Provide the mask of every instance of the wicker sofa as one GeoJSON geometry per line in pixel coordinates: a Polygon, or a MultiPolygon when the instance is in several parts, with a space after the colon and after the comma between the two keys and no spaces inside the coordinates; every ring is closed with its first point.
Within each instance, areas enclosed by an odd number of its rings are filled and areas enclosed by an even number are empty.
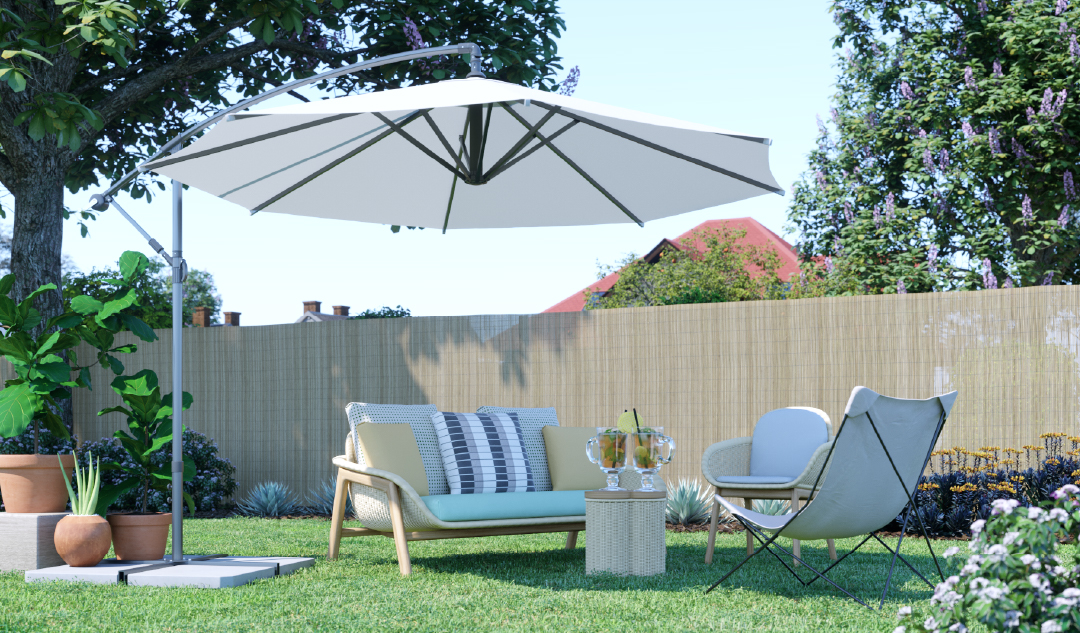
{"type": "MultiPolygon", "coordinates": [[[[581,514],[520,518],[491,518],[477,517],[472,520],[449,521],[438,518],[428,506],[435,497],[499,497],[498,502],[515,497],[533,505],[543,505],[547,495],[560,494],[548,492],[500,493],[477,495],[441,495],[423,497],[402,477],[392,472],[369,467],[358,463],[351,433],[346,441],[346,453],[332,459],[337,471],[334,507],[329,541],[328,560],[337,558],[342,537],[383,536],[394,539],[401,575],[409,575],[412,569],[407,544],[412,541],[557,532],[567,532],[566,549],[574,549],[579,531],[585,530],[584,491],[576,491],[581,497],[581,514]],[[344,527],[347,495],[351,497],[356,518],[364,526],[358,528],[344,527]]],[[[640,488],[640,476],[635,472],[624,472],[620,477],[620,486],[630,489],[640,488]]],[[[654,486],[663,489],[664,483],[660,477],[654,477],[654,486]]],[[[487,505],[495,512],[506,503],[494,503],[487,505]]],[[[564,502],[555,506],[567,507],[564,502]]]]}

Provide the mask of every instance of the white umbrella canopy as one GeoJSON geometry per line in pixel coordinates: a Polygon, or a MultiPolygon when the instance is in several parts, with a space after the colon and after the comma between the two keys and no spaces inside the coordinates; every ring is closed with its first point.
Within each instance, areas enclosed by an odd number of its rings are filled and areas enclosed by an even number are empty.
{"type": "Polygon", "coordinates": [[[770,172],[768,161],[769,140],[481,78],[470,78],[235,114],[182,151],[144,164],[140,169],[161,174],[255,211],[442,229],[588,225],[648,221],[770,193],[783,193],[770,172]]]}

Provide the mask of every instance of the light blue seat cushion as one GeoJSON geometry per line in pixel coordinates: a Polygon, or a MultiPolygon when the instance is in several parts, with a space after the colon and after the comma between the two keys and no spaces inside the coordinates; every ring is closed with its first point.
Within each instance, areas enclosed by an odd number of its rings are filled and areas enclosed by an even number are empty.
{"type": "Polygon", "coordinates": [[[792,481],[793,477],[748,476],[726,476],[724,477],[717,477],[716,480],[721,483],[740,484],[780,484],[792,481]]]}
{"type": "Polygon", "coordinates": [[[804,471],[816,449],[829,440],[828,424],[819,414],[811,410],[796,408],[785,408],[772,411],[762,416],[755,426],[752,439],[750,461],[750,476],[783,477],[779,483],[793,480],[804,471]]]}
{"type": "Polygon", "coordinates": [[[583,491],[576,491],[516,492],[476,494],[455,494],[424,496],[420,498],[432,513],[442,521],[473,521],[568,516],[584,516],[586,511],[583,491]]]}

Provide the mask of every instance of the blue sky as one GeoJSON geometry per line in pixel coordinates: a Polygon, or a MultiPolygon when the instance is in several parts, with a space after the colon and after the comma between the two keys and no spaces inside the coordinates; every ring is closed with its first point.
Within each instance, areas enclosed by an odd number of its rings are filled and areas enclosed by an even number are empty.
{"type": "MultiPolygon", "coordinates": [[[[350,305],[353,311],[401,304],[418,316],[533,313],[541,311],[595,280],[598,262],[613,263],[629,252],[644,253],[664,237],[673,237],[708,219],[750,216],[783,235],[789,199],[773,195],[648,223],[644,229],[629,225],[530,229],[390,232],[389,227],[269,214],[250,216],[244,209],[190,189],[185,198],[185,254],[191,266],[213,273],[227,310],[241,312],[242,325],[288,323],[300,316],[303,300],[321,300],[326,312],[332,304],[350,305]]],[[[581,80],[574,96],[775,139],[769,159],[778,182],[787,190],[802,172],[816,135],[815,115],[827,113],[835,79],[831,42],[835,32],[825,0],[709,1],[563,0],[560,4],[568,27],[558,46],[566,67],[581,66],[581,80]]],[[[133,249],[155,256],[135,231],[111,210],[91,226],[91,237],[81,240],[74,222],[66,229],[64,250],[82,270],[114,264],[122,250],[133,249]]],[[[152,203],[121,199],[121,203],[160,243],[172,244],[168,196],[160,196],[152,203]]],[[[90,192],[69,197],[69,207],[84,208],[90,192]]],[[[538,191],[557,204],[559,191],[548,191],[538,182],[538,191]]]]}

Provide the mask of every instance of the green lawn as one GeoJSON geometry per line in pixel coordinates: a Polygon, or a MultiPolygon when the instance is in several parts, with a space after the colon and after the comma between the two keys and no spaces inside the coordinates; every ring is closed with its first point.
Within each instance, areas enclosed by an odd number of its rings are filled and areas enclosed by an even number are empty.
{"type": "MultiPolygon", "coordinates": [[[[704,589],[745,555],[743,535],[721,535],[713,566],[703,564],[706,533],[668,534],[667,574],[647,579],[584,575],[584,535],[575,551],[561,550],[565,534],[551,534],[411,543],[414,575],[400,578],[392,540],[380,537],[345,539],[339,561],[325,561],[328,520],[194,519],[184,523],[188,553],[313,556],[317,565],[290,576],[260,581],[240,588],[217,590],[148,588],[60,583],[26,584],[21,573],[0,574],[0,630],[25,631],[307,631],[515,631],[519,630],[588,631],[774,630],[779,631],[893,631],[897,606],[926,600],[932,592],[902,567],[883,613],[868,611],[820,582],[804,589],[778,563],[762,553],[707,597],[704,589]]],[[[835,573],[835,579],[869,602],[880,591],[889,559],[881,547],[872,547],[851,556],[835,573]]],[[[904,545],[914,563],[928,575],[933,566],[921,541],[904,545]]],[[[802,545],[808,561],[825,562],[824,542],[802,545]]],[[[855,543],[840,541],[841,552],[855,543]]],[[[948,543],[937,542],[939,554],[948,543]]]]}

